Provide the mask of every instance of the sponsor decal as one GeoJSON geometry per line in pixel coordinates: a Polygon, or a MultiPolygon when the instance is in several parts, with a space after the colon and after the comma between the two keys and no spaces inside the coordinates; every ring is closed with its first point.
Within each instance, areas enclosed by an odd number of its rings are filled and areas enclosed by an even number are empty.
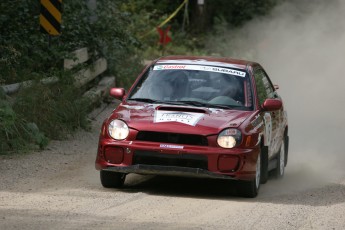
{"type": "Polygon", "coordinates": [[[159,110],[155,112],[154,122],[156,123],[165,122],[177,122],[193,126],[195,126],[199,120],[203,117],[203,114],[190,112],[185,112],[165,111],[161,111],[159,110]]]}
{"type": "Polygon", "coordinates": [[[185,147],[183,146],[176,145],[164,144],[160,144],[161,149],[162,148],[177,149],[182,149],[185,147]]]}
{"type": "Polygon", "coordinates": [[[260,123],[256,126],[254,127],[254,131],[256,131],[260,129],[264,124],[264,123],[262,120],[261,123],[260,123]]]}
{"type": "Polygon", "coordinates": [[[256,115],[254,119],[251,123],[251,124],[253,127],[253,131],[256,131],[261,128],[264,124],[264,123],[261,116],[260,115],[259,113],[258,115],[256,115]]]}
{"type": "Polygon", "coordinates": [[[251,123],[253,127],[257,126],[260,122],[261,121],[260,117],[261,119],[260,114],[259,114],[255,116],[253,121],[251,123]]]}
{"type": "Polygon", "coordinates": [[[246,73],[246,72],[241,71],[233,69],[228,68],[216,67],[212,66],[196,65],[156,65],[153,70],[169,70],[174,69],[193,70],[204,71],[221,73],[238,76],[243,77],[245,77],[246,73]]]}
{"type": "Polygon", "coordinates": [[[186,67],[186,65],[159,65],[155,66],[153,70],[163,70],[178,69],[185,69],[186,67]]]}

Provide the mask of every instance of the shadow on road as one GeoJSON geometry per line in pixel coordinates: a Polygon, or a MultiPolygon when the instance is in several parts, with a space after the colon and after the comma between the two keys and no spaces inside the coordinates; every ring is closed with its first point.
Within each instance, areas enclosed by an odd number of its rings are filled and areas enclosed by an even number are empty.
{"type": "Polygon", "coordinates": [[[266,203],[289,204],[316,206],[323,206],[336,204],[345,202],[345,185],[340,183],[336,183],[321,181],[317,183],[311,179],[308,175],[298,175],[291,173],[285,176],[282,180],[275,179],[271,174],[270,179],[267,184],[261,185],[259,196],[253,199],[239,197],[236,190],[236,182],[228,180],[203,179],[197,178],[188,178],[161,176],[151,176],[129,175],[123,188],[115,191],[120,191],[128,193],[132,193],[141,192],[152,195],[181,197],[185,197],[199,199],[234,200],[248,202],[261,202],[266,203]]]}
{"type": "Polygon", "coordinates": [[[203,198],[207,199],[211,198],[218,199],[228,199],[232,196],[236,196],[235,183],[234,181],[224,180],[218,180],[195,178],[190,178],[163,176],[147,176],[133,175],[133,177],[129,179],[125,186],[122,190],[129,192],[136,192],[141,191],[150,194],[159,195],[188,197],[203,198]]]}

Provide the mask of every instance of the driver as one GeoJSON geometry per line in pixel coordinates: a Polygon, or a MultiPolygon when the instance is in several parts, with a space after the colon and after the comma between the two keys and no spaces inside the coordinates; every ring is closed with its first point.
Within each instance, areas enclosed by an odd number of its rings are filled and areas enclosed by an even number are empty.
{"type": "Polygon", "coordinates": [[[232,101],[231,105],[232,103],[241,104],[241,85],[236,76],[234,76],[226,74],[223,74],[217,78],[217,87],[219,90],[216,97],[215,97],[210,101],[215,102],[217,102],[222,104],[226,104],[231,101],[232,101]]]}
{"type": "Polygon", "coordinates": [[[240,85],[236,78],[235,77],[228,75],[221,77],[219,82],[220,86],[220,89],[219,96],[227,96],[233,99],[236,99],[236,95],[237,97],[239,92],[240,94],[240,85]]]}

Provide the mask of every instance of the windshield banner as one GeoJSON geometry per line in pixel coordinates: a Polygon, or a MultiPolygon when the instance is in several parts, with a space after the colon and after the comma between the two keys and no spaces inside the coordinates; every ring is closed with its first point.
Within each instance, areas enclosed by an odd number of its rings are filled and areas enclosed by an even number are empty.
{"type": "Polygon", "coordinates": [[[245,77],[246,73],[246,72],[236,70],[227,68],[216,67],[212,66],[196,65],[156,65],[153,70],[193,70],[204,71],[222,73],[232,75],[240,76],[241,77],[245,77]]]}

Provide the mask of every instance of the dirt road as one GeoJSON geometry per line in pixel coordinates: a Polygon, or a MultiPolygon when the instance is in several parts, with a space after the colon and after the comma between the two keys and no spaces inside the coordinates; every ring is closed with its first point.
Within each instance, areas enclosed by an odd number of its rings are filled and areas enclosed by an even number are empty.
{"type": "Polygon", "coordinates": [[[286,172],[286,177],[282,180],[271,179],[268,183],[262,186],[258,197],[254,199],[239,198],[234,194],[231,183],[225,181],[132,175],[128,176],[124,188],[120,190],[103,188],[99,181],[99,174],[94,168],[94,163],[99,129],[101,122],[112,110],[110,106],[97,116],[93,123],[91,132],[79,131],[72,140],[52,142],[47,150],[26,155],[7,157],[1,157],[0,172],[0,229],[345,229],[345,177],[339,172],[339,176],[331,178],[321,177],[322,173],[316,172],[302,164],[295,163],[292,157],[286,172]]]}

